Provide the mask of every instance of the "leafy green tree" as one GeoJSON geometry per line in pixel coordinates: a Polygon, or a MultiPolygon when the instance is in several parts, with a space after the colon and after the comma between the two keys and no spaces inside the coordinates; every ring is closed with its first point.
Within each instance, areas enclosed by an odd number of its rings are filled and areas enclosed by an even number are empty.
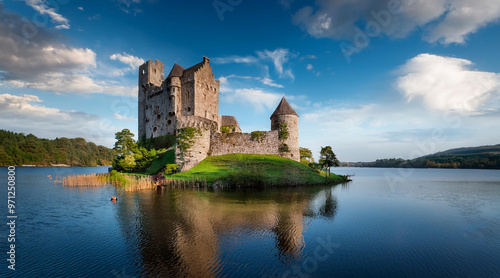
{"type": "Polygon", "coordinates": [[[332,150],[331,146],[325,146],[327,147],[322,147],[320,153],[320,158],[319,162],[322,167],[322,168],[327,169],[327,176],[331,175],[330,174],[330,167],[338,167],[339,165],[339,161],[336,157],[336,156],[332,150]]]}
{"type": "MultiPolygon", "coordinates": [[[[123,170],[127,172],[133,172],[136,167],[136,163],[137,165],[135,158],[133,154],[126,154],[128,155],[124,155],[123,158],[120,159],[116,161],[116,168],[123,170]]],[[[115,168],[115,165],[113,165],[113,168],[115,168]]]]}
{"type": "Polygon", "coordinates": [[[123,130],[115,134],[116,141],[115,146],[115,150],[117,151],[117,155],[113,161],[113,169],[118,171],[131,172],[144,172],[151,164],[154,159],[157,155],[157,151],[153,148],[149,150],[145,147],[144,142],[139,146],[133,138],[134,134],[127,129],[123,129],[123,130]]]}
{"type": "Polygon", "coordinates": [[[312,152],[310,149],[302,147],[299,148],[300,156],[300,162],[308,166],[309,166],[310,163],[314,163],[314,159],[312,153],[312,152]]]}
{"type": "Polygon", "coordinates": [[[114,149],[116,150],[118,155],[121,156],[137,152],[137,144],[133,138],[134,134],[128,129],[123,129],[122,131],[115,133],[115,138],[116,140],[114,149]]]}
{"type": "Polygon", "coordinates": [[[313,169],[318,171],[319,173],[321,169],[321,165],[319,163],[311,162],[313,163],[309,163],[308,166],[313,169]]]}

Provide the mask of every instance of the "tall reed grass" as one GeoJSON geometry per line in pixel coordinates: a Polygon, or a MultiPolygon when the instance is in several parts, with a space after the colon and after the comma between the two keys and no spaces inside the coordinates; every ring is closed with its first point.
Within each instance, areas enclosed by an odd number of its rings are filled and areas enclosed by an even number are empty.
{"type": "Polygon", "coordinates": [[[79,174],[60,177],[56,177],[54,184],[61,184],[66,187],[90,187],[112,185],[123,189],[126,191],[133,191],[159,189],[163,186],[171,188],[209,188],[206,179],[201,179],[197,178],[191,179],[165,179],[164,177],[152,176],[146,176],[124,175],[113,170],[111,173],[99,174],[79,174]]]}
{"type": "Polygon", "coordinates": [[[57,184],[59,183],[67,187],[88,187],[112,185],[123,188],[126,191],[136,191],[148,189],[155,189],[157,185],[153,181],[152,176],[127,176],[116,172],[104,174],[80,174],[72,175],[61,177],[57,177],[54,182],[57,184]]]}
{"type": "Polygon", "coordinates": [[[206,179],[202,179],[196,178],[195,179],[191,179],[185,180],[181,179],[167,180],[166,179],[162,185],[163,185],[170,188],[205,188],[209,187],[208,183],[207,183],[206,179]]]}
{"type": "Polygon", "coordinates": [[[81,186],[81,187],[104,186],[109,184],[108,174],[75,174],[77,175],[72,175],[61,177],[56,177],[54,183],[60,183],[64,186],[71,187],[77,187],[81,186]]]}

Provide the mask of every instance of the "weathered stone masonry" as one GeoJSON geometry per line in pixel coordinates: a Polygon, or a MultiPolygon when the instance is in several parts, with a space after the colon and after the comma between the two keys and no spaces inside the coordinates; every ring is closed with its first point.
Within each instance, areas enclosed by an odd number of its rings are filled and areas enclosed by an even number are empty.
{"type": "Polygon", "coordinates": [[[278,131],[274,130],[265,132],[262,140],[254,139],[253,141],[251,133],[228,133],[228,134],[217,132],[219,133],[213,133],[211,137],[211,143],[210,154],[215,156],[219,155],[235,153],[258,154],[278,154],[278,147],[280,143],[278,139],[278,131]]]}
{"type": "Polygon", "coordinates": [[[250,133],[242,133],[239,124],[234,116],[220,116],[218,112],[220,82],[215,79],[208,58],[204,57],[202,62],[187,69],[177,64],[173,66],[166,79],[163,73],[163,63],[157,60],[154,63],[151,59],[139,67],[138,124],[140,140],[166,135],[176,135],[179,129],[189,127],[199,129],[202,134],[195,137],[195,143],[181,155],[178,151],[176,163],[182,164],[182,171],[189,170],[209,155],[220,155],[234,153],[261,154],[277,154],[298,161],[300,161],[298,135],[298,116],[288,102],[283,98],[271,117],[271,131],[258,132],[260,137],[256,138],[250,133]],[[286,138],[280,137],[280,130],[286,126],[286,138]]]}

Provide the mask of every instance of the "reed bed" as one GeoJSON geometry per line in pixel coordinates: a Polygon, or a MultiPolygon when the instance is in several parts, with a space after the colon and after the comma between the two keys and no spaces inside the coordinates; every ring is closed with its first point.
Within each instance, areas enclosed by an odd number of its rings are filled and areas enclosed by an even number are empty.
{"type": "Polygon", "coordinates": [[[143,190],[154,189],[158,186],[153,182],[153,180],[151,176],[137,177],[139,176],[125,176],[126,175],[123,176],[126,181],[125,183],[118,181],[113,181],[113,185],[119,186],[123,187],[125,191],[136,191],[143,190]]]}
{"type": "Polygon", "coordinates": [[[195,179],[185,180],[179,179],[169,180],[165,180],[162,185],[163,185],[170,188],[207,188],[208,186],[206,179],[202,179],[196,178],[195,179]]]}
{"type": "Polygon", "coordinates": [[[93,187],[111,185],[122,188],[126,191],[154,190],[159,190],[163,186],[171,188],[205,188],[209,187],[206,179],[201,179],[197,178],[191,179],[165,179],[164,175],[158,176],[143,176],[125,175],[112,171],[114,172],[103,174],[78,174],[60,177],[56,177],[54,184],[61,184],[66,187],[93,187]]]}
{"type": "Polygon", "coordinates": [[[72,175],[61,177],[56,177],[54,183],[60,183],[64,186],[71,187],[83,187],[104,186],[109,184],[109,180],[106,174],[98,174],[92,173],[94,174],[82,174],[72,175]]]}
{"type": "Polygon", "coordinates": [[[121,175],[123,174],[97,174],[80,174],[72,175],[61,177],[57,177],[54,182],[57,184],[59,183],[67,187],[93,187],[110,185],[111,184],[115,186],[123,188],[126,191],[136,191],[148,189],[154,189],[157,185],[153,181],[152,177],[148,176],[144,177],[121,175]]]}

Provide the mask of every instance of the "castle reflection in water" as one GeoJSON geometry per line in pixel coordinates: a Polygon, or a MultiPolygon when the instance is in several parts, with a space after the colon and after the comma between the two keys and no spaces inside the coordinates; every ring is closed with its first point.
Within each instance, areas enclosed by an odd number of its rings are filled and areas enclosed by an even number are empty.
{"type": "Polygon", "coordinates": [[[117,215],[123,235],[140,260],[136,262],[147,276],[178,277],[217,277],[230,269],[242,271],[252,263],[245,260],[246,252],[241,250],[241,246],[247,249],[258,249],[247,252],[253,254],[260,252],[259,248],[263,248],[262,253],[274,253],[274,263],[287,264],[303,259],[304,238],[303,234],[307,228],[307,217],[321,217],[332,221],[337,211],[337,199],[332,193],[332,187],[310,187],[308,188],[285,188],[258,190],[221,191],[220,192],[171,189],[165,189],[161,192],[125,193],[131,195],[121,199],[117,204],[117,215]],[[266,241],[275,241],[271,247],[259,243],[266,241]]]}

